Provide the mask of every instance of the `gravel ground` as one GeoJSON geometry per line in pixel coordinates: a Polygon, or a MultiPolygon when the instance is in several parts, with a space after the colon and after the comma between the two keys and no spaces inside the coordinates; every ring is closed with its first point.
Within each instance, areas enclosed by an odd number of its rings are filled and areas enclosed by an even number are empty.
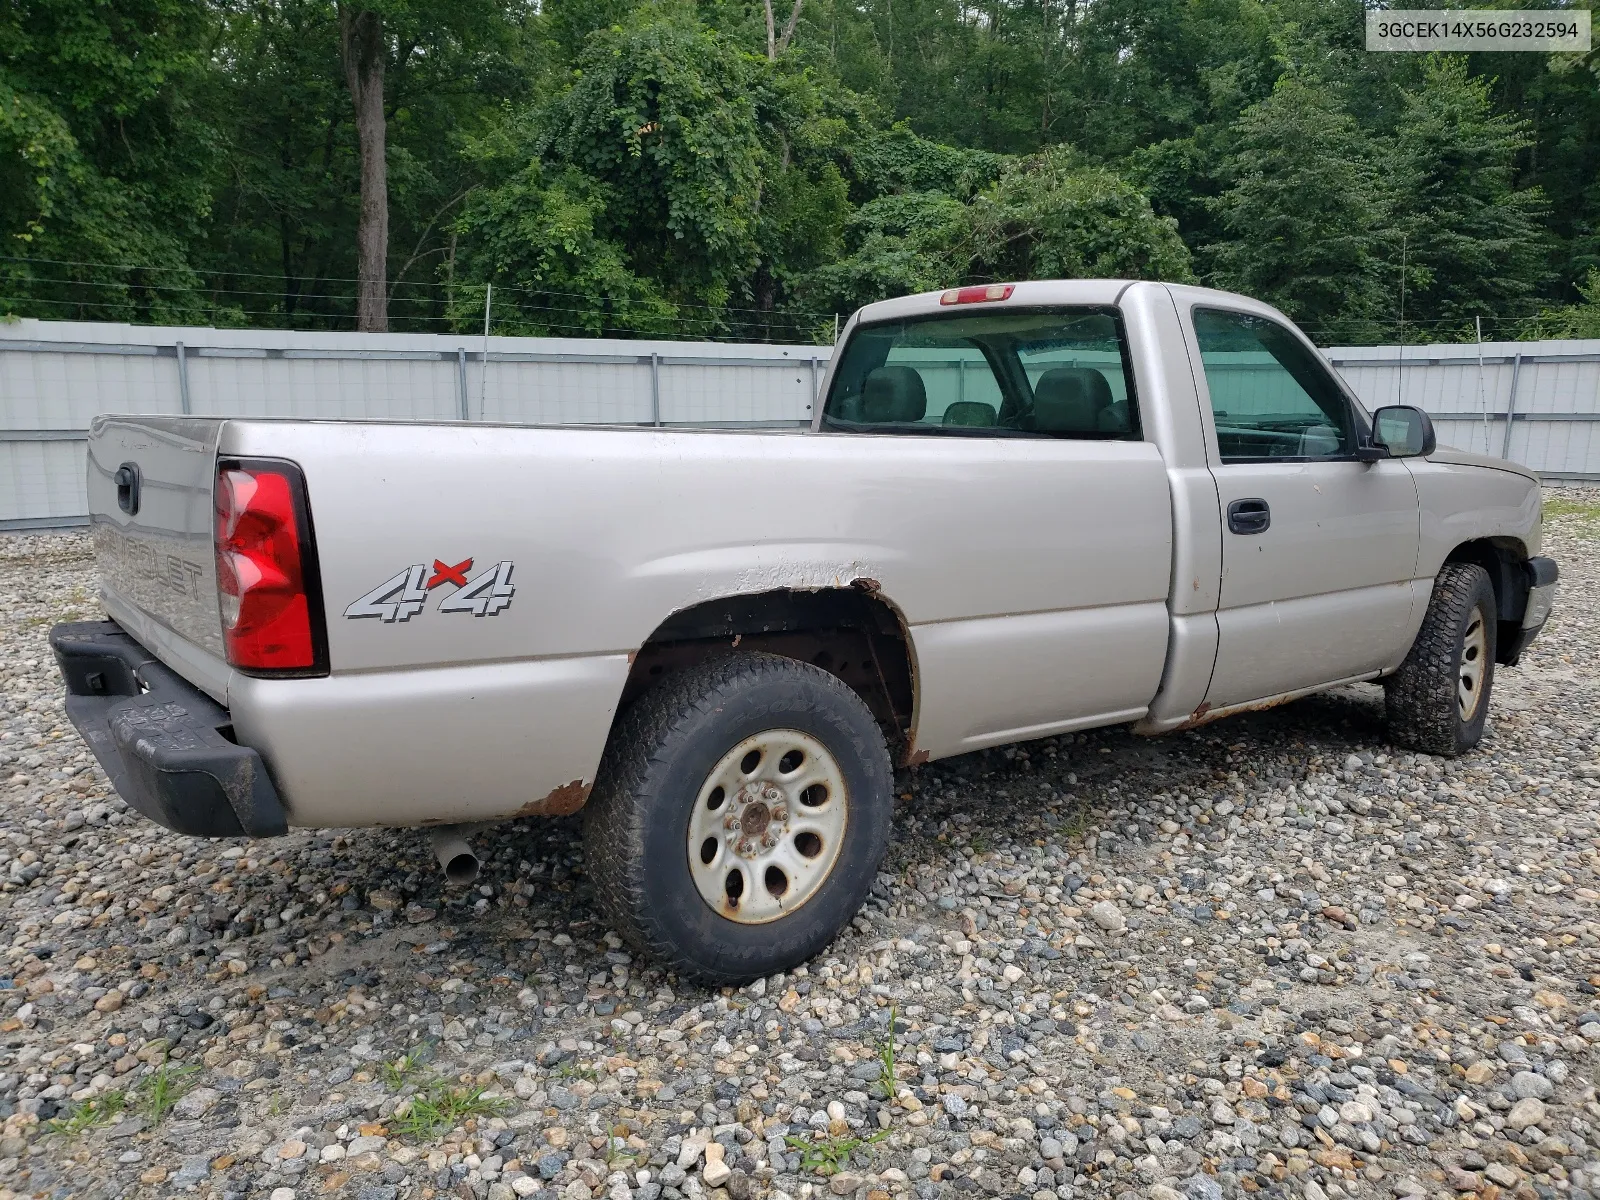
{"type": "Polygon", "coordinates": [[[1480,751],[1454,762],[1393,752],[1380,740],[1381,692],[1360,687],[1158,741],[1103,730],[938,763],[904,779],[894,844],[874,900],[827,954],[802,969],[737,991],[704,991],[631,956],[595,916],[574,821],[523,822],[482,840],[489,856],[481,887],[449,893],[417,833],[304,834],[258,843],[178,838],[126,812],[66,721],[45,635],[53,621],[97,614],[86,540],[76,534],[0,538],[0,924],[0,1195],[507,1199],[549,1191],[551,1200],[952,1200],[1019,1197],[1421,1196],[1600,1196],[1600,1113],[1593,1078],[1600,1027],[1596,854],[1600,809],[1600,520],[1574,512],[1553,519],[1546,537],[1565,575],[1555,618],[1522,667],[1499,674],[1490,733],[1480,751]]]}

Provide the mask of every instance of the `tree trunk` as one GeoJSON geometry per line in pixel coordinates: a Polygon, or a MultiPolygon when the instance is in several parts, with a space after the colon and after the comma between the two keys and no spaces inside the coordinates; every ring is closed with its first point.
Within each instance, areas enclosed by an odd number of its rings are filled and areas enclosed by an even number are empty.
{"type": "Polygon", "coordinates": [[[363,332],[387,332],[387,256],[388,224],[384,82],[386,57],[381,14],[340,4],[339,13],[342,60],[355,113],[360,159],[360,213],[358,231],[358,274],[357,329],[363,332]]]}
{"type": "Polygon", "coordinates": [[[776,304],[777,282],[767,262],[761,262],[752,281],[752,288],[755,305],[762,315],[762,340],[770,342],[774,339],[773,312],[776,304]]]}
{"type": "Polygon", "coordinates": [[[794,0],[790,15],[781,33],[777,31],[772,0],[763,0],[767,39],[767,56],[770,61],[776,61],[779,56],[786,51],[795,31],[804,0],[794,0]]]}
{"type": "Polygon", "coordinates": [[[790,15],[778,42],[777,51],[780,55],[786,51],[794,35],[801,12],[803,0],[794,0],[790,15]]]}

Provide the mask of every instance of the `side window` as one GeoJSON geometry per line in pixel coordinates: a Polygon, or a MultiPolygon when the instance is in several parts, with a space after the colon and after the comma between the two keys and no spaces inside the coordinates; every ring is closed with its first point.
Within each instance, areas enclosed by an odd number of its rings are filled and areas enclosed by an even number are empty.
{"type": "Polygon", "coordinates": [[[1319,358],[1283,326],[1266,318],[1222,310],[1195,308],[1193,321],[1211,402],[1221,458],[1225,462],[1278,458],[1317,459],[1346,457],[1355,450],[1355,419],[1344,395],[1319,358]]]}

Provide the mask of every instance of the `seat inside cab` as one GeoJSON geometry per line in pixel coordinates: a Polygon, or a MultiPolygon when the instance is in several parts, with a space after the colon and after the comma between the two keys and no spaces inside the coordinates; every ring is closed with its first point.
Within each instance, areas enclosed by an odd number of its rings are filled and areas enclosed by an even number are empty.
{"type": "Polygon", "coordinates": [[[1081,367],[1059,367],[1044,372],[1034,386],[1034,399],[1030,427],[1036,431],[1073,435],[1113,434],[1129,432],[1129,421],[1126,401],[1115,401],[1109,382],[1099,370],[1081,367]]]}

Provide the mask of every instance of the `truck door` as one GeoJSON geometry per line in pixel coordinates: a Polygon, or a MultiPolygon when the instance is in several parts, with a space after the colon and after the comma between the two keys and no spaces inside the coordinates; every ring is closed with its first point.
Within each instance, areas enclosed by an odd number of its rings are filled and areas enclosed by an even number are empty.
{"type": "Polygon", "coordinates": [[[1192,310],[1192,331],[1209,402],[1209,445],[1222,513],[1223,569],[1218,618],[1218,654],[1206,702],[1213,710],[1392,668],[1404,655],[1413,604],[1427,602],[1414,586],[1419,539],[1419,502],[1412,476],[1401,461],[1361,462],[1355,452],[1367,435],[1367,421],[1314,348],[1291,328],[1261,313],[1197,304],[1192,310]]]}

